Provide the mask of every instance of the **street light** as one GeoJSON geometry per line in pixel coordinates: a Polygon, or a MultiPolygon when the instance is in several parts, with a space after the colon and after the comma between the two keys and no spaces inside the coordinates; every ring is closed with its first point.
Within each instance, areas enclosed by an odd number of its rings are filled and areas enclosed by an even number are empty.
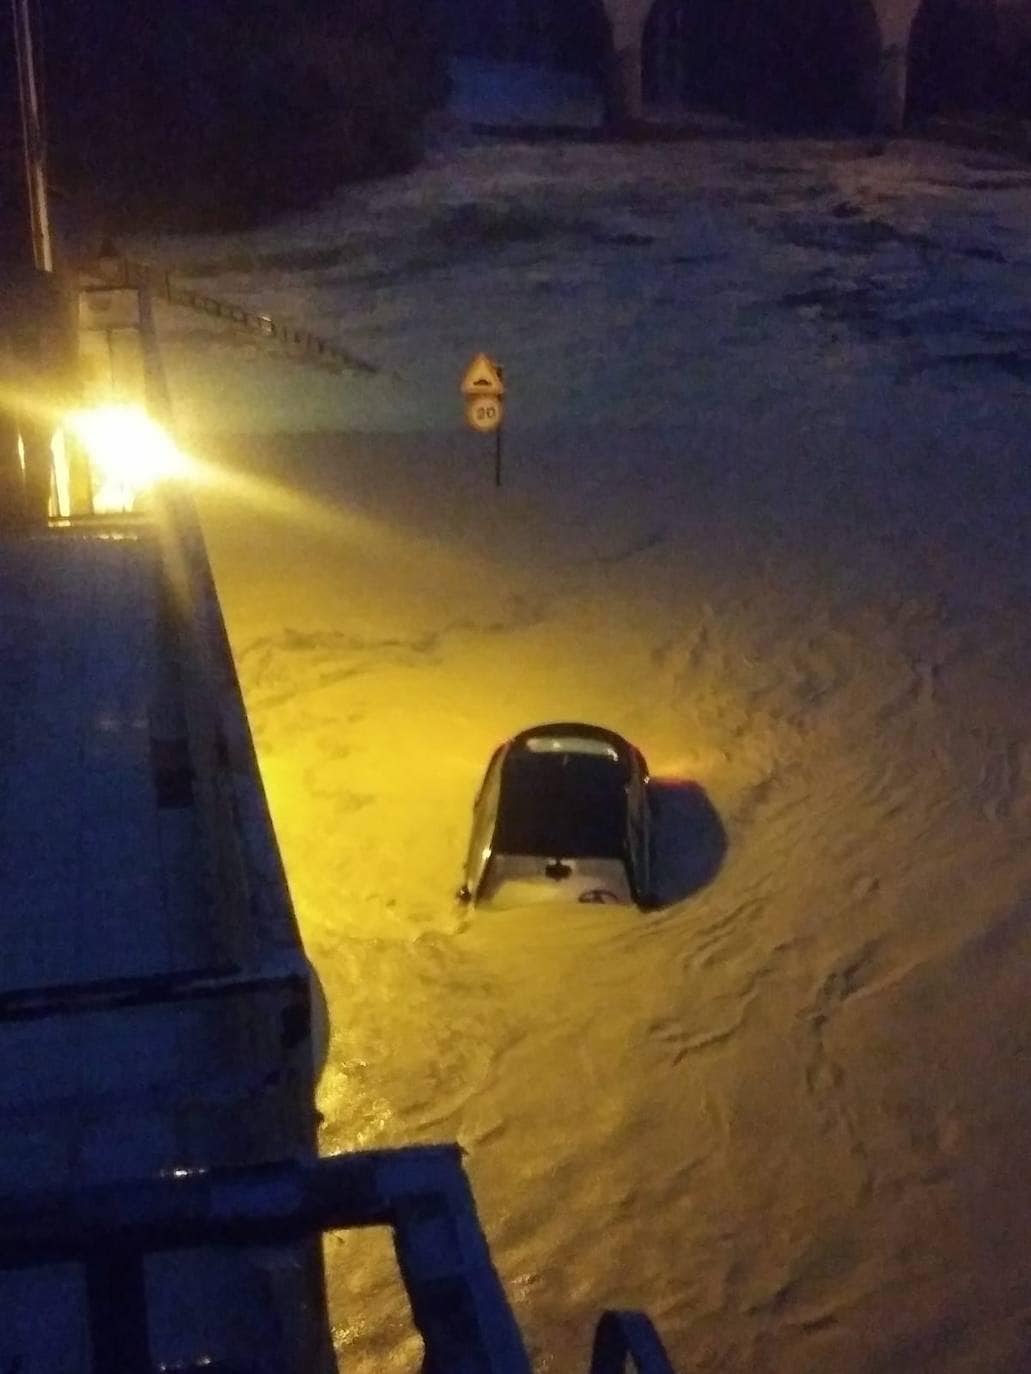
{"type": "Polygon", "coordinates": [[[89,463],[92,488],[91,510],[95,514],[131,512],[161,482],[185,477],[190,469],[189,461],[166,432],[141,409],[131,405],[109,404],[71,413],[65,420],[66,428],[78,443],[89,463]]]}

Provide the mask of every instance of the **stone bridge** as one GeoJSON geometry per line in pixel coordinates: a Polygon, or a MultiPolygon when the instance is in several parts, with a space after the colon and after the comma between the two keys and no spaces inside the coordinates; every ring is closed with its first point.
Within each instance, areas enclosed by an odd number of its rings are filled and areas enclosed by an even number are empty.
{"type": "MultiPolygon", "coordinates": [[[[898,132],[902,127],[905,114],[909,44],[914,22],[922,0],[868,0],[875,14],[880,50],[871,61],[872,68],[866,75],[877,128],[882,133],[898,132]]],[[[656,0],[601,0],[611,25],[613,45],[612,66],[609,82],[609,115],[617,121],[632,121],[642,114],[642,58],[645,27],[656,0]]]]}
{"type": "Polygon", "coordinates": [[[686,98],[778,128],[901,131],[908,115],[987,107],[998,99],[1031,102],[1031,0],[493,0],[486,13],[471,16],[466,0],[436,0],[446,21],[450,49],[462,55],[552,65],[599,79],[604,90],[607,122],[615,127],[632,125],[650,105],[676,104],[686,98]]]}

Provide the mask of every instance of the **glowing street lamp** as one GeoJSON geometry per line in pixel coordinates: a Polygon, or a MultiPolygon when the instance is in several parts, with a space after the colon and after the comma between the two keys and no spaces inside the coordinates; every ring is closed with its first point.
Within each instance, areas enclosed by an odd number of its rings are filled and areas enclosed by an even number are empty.
{"type": "Polygon", "coordinates": [[[92,481],[92,507],[95,514],[108,514],[132,511],[143,497],[158,483],[187,475],[187,459],[166,432],[139,407],[123,405],[105,405],[73,412],[65,423],[88,462],[92,481]]]}

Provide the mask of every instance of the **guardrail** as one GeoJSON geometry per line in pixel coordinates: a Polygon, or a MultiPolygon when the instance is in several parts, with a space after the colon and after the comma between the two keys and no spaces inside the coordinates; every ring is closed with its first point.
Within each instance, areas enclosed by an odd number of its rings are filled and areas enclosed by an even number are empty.
{"type": "Polygon", "coordinates": [[[169,304],[194,311],[230,324],[266,342],[278,345],[289,357],[333,371],[354,372],[371,376],[381,375],[384,369],[335,343],[307,330],[276,320],[267,314],[251,311],[239,305],[178,284],[170,271],[139,260],[120,257],[104,258],[98,267],[97,274],[106,284],[146,288],[169,304]]]}
{"type": "MultiPolygon", "coordinates": [[[[155,1374],[147,1316],[146,1255],[202,1247],[242,1247],[293,1244],[328,1230],[380,1226],[392,1228],[398,1265],[425,1350],[423,1374],[532,1374],[529,1358],[493,1262],[456,1144],[335,1155],[315,1161],[210,1170],[177,1170],[162,1176],[0,1201],[0,1269],[74,1263],[84,1264],[93,1374],[155,1374]]],[[[672,1374],[668,1357],[651,1321],[641,1312],[605,1312],[595,1337],[590,1374],[622,1374],[628,1357],[639,1374],[672,1374]]],[[[227,1368],[215,1350],[178,1370],[227,1368]]]]}

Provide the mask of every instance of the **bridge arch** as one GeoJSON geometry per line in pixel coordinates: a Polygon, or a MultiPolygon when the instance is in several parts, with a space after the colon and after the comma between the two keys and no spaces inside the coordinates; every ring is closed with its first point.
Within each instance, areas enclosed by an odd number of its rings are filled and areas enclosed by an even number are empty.
{"type": "Polygon", "coordinates": [[[611,40],[611,26],[603,0],[562,0],[552,15],[550,39],[553,63],[559,68],[593,76],[600,82],[609,56],[611,40]]]}
{"type": "Polygon", "coordinates": [[[989,0],[975,5],[968,0],[922,0],[912,25],[908,57],[908,112],[916,118],[959,113],[990,108],[1006,96],[1000,76],[1004,65],[1003,46],[1000,42],[1000,15],[998,7],[989,0]]]}
{"type": "Polygon", "coordinates": [[[872,0],[654,0],[644,26],[642,49],[643,94],[646,102],[695,105],[716,110],[780,132],[865,132],[873,127],[876,116],[876,74],[881,45],[880,25],[872,0]]]}
{"type": "MultiPolygon", "coordinates": [[[[633,125],[642,115],[643,94],[687,98],[782,129],[819,130],[874,128],[887,134],[902,129],[907,109],[907,77],[914,76],[917,108],[926,100],[921,88],[924,39],[918,29],[916,54],[910,58],[911,31],[918,8],[922,11],[921,30],[941,28],[938,17],[963,3],[991,7],[997,0],[496,0],[471,21],[467,0],[438,0],[452,52],[562,67],[593,77],[604,91],[606,122],[633,125]]],[[[1025,63],[1013,61],[1014,80],[1022,101],[1031,102],[1025,63]]],[[[1020,52],[1029,51],[1031,36],[1021,33],[1020,52]]]]}

